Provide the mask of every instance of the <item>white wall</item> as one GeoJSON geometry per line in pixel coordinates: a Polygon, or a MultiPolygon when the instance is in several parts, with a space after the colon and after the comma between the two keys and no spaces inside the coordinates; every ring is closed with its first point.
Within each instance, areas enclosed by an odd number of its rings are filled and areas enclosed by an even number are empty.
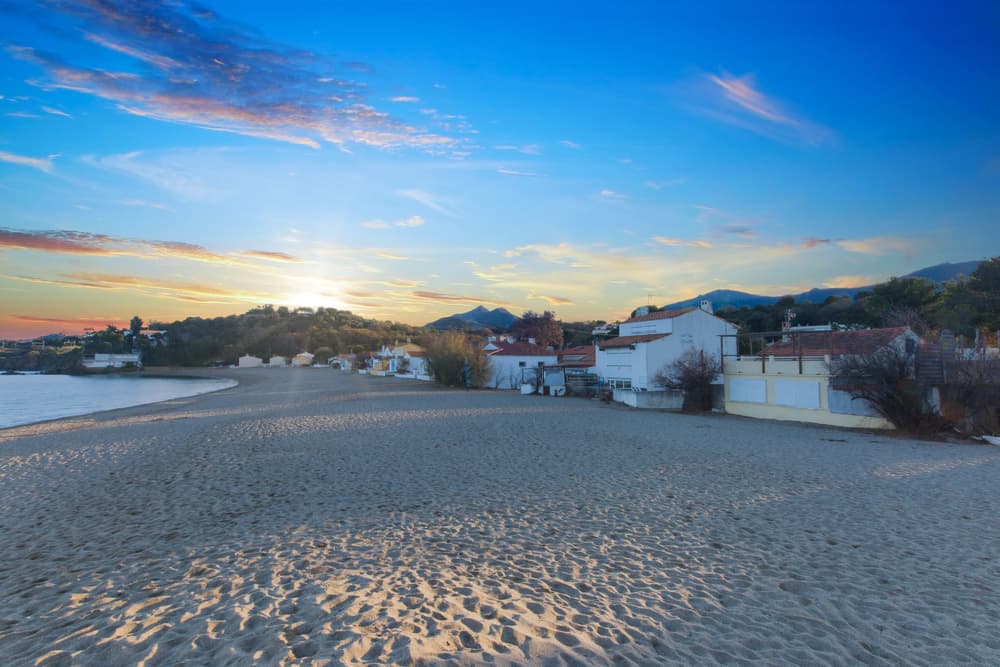
{"type": "Polygon", "coordinates": [[[642,321],[629,323],[629,322],[622,323],[619,328],[619,336],[625,336],[642,335],[658,333],[671,333],[673,330],[673,323],[676,318],[666,318],[662,319],[642,321]]]}
{"type": "Polygon", "coordinates": [[[489,357],[490,365],[490,372],[487,376],[486,386],[490,388],[507,389],[519,388],[521,383],[522,371],[520,364],[524,362],[524,368],[537,368],[540,362],[548,366],[558,365],[558,355],[537,356],[493,355],[489,357]]]}

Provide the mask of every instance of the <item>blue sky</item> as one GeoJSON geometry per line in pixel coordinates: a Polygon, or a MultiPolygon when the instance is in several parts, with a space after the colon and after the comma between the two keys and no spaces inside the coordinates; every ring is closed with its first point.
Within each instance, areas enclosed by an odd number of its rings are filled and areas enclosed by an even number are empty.
{"type": "Polygon", "coordinates": [[[716,3],[611,5],[594,3],[380,3],[145,3],[74,1],[0,4],[0,337],[123,323],[136,313],[148,320],[241,312],[258,303],[340,307],[369,316],[419,324],[481,303],[517,311],[551,309],[564,319],[615,319],[648,300],[660,304],[723,287],[777,295],[817,286],[859,286],[941,262],[1000,255],[995,227],[1000,209],[1000,11],[995,3],[806,6],[802,3],[716,3]]]}

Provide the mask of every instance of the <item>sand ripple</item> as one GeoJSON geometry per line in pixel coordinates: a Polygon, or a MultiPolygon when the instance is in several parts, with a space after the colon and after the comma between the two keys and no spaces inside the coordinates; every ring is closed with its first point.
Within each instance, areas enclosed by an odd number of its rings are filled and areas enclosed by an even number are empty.
{"type": "Polygon", "coordinates": [[[631,411],[594,402],[487,392],[444,391],[403,381],[288,369],[225,394],[0,432],[0,650],[6,664],[554,664],[1000,664],[995,618],[1000,618],[1000,451],[984,447],[932,444],[734,418],[705,418],[631,411]]]}

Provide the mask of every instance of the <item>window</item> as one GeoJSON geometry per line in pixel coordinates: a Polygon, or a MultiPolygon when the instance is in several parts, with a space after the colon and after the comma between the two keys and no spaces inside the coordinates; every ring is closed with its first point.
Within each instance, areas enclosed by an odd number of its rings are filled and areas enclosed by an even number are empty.
{"type": "Polygon", "coordinates": [[[522,361],[518,362],[519,367],[523,368],[524,367],[526,366],[526,362],[522,361]]]}

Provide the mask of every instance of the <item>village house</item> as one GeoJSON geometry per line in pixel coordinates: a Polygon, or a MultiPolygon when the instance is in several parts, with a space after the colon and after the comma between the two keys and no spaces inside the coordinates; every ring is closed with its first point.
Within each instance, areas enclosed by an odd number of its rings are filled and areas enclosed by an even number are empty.
{"type": "Polygon", "coordinates": [[[131,353],[119,353],[115,354],[107,353],[98,353],[91,357],[84,357],[82,361],[83,367],[89,370],[118,369],[130,367],[142,368],[141,352],[133,352],[131,353]]]}
{"type": "Polygon", "coordinates": [[[276,355],[270,357],[267,365],[272,368],[284,367],[288,365],[288,363],[285,357],[276,355]]]}
{"type": "Polygon", "coordinates": [[[702,350],[709,355],[735,354],[737,327],[731,323],[714,315],[710,301],[703,301],[700,307],[646,312],[642,309],[632,318],[620,324],[618,337],[597,343],[596,360],[596,371],[601,381],[616,389],[630,389],[634,391],[662,390],[655,377],[689,350],[702,350]]]}
{"type": "Polygon", "coordinates": [[[307,352],[300,352],[293,357],[291,363],[292,367],[307,367],[313,365],[314,355],[307,352]]]}
{"type": "Polygon", "coordinates": [[[484,349],[490,362],[490,371],[487,382],[487,386],[498,389],[517,389],[523,384],[530,384],[536,387],[543,385],[542,369],[546,366],[554,366],[558,364],[558,351],[537,345],[533,338],[526,341],[517,341],[511,336],[490,336],[484,349]]]}
{"type": "Polygon", "coordinates": [[[265,364],[261,358],[251,355],[244,355],[238,358],[237,367],[242,368],[262,367],[265,364]]]}
{"type": "Polygon", "coordinates": [[[863,400],[851,398],[850,394],[831,380],[831,365],[844,356],[872,354],[883,348],[894,347],[903,352],[914,353],[920,344],[920,339],[908,326],[862,330],[787,332],[777,341],[763,348],[760,354],[726,357],[723,364],[725,383],[725,408],[727,413],[758,418],[799,421],[846,427],[875,428],[893,427],[863,400]]]}

